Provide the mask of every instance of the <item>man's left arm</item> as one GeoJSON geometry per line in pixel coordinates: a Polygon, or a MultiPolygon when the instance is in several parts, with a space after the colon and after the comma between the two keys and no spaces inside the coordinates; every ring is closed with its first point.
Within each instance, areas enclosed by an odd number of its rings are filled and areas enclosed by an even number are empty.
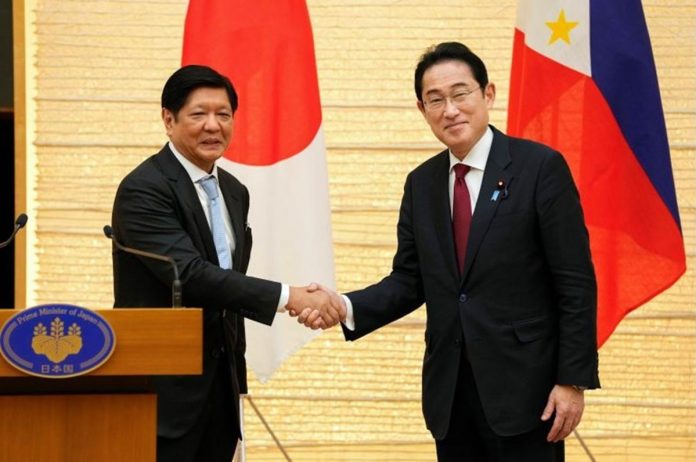
{"type": "Polygon", "coordinates": [[[558,359],[556,385],[551,391],[548,404],[542,418],[546,420],[556,414],[549,437],[549,441],[557,441],[566,437],[579,423],[584,407],[583,389],[599,388],[597,356],[596,331],[597,290],[595,275],[590,253],[589,240],[578,193],[566,162],[560,154],[552,153],[544,162],[540,172],[537,199],[537,209],[542,242],[556,297],[558,324],[558,359]]]}

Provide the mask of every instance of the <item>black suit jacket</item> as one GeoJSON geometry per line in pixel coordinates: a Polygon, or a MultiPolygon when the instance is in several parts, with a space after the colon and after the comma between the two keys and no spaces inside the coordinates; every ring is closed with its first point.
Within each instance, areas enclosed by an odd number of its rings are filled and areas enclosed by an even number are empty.
{"type": "MultiPolygon", "coordinates": [[[[219,184],[233,225],[236,243],[232,270],[225,270],[219,267],[212,235],[192,180],[166,144],[159,153],[149,158],[123,179],[117,191],[113,210],[112,223],[115,237],[125,246],[169,256],[175,260],[180,273],[184,306],[202,307],[204,314],[203,372],[201,376],[162,377],[156,380],[158,399],[158,435],[171,438],[179,437],[191,429],[199,416],[222,358],[229,360],[235,406],[240,392],[246,392],[245,342],[243,316],[270,326],[276,311],[282,285],[278,283],[245,276],[251,249],[251,231],[247,226],[249,195],[247,189],[231,175],[218,167],[219,184]]],[[[172,270],[170,266],[160,261],[141,258],[120,251],[114,247],[113,256],[115,307],[171,307],[172,270]]],[[[229,417],[238,421],[238,411],[229,417]]]]}
{"type": "Polygon", "coordinates": [[[353,304],[356,331],[343,330],[348,340],[357,339],[413,311],[425,302],[427,309],[422,391],[425,421],[436,440],[444,437],[448,430],[461,353],[468,355],[487,420],[494,431],[502,436],[521,434],[537,427],[551,388],[557,383],[598,388],[596,333],[596,282],[579,198],[568,167],[560,154],[541,144],[506,136],[493,127],[494,137],[472,221],[464,270],[460,277],[456,263],[448,190],[449,158],[446,150],[412,170],[406,181],[398,225],[398,245],[391,274],[375,285],[347,294],[353,304]]]}

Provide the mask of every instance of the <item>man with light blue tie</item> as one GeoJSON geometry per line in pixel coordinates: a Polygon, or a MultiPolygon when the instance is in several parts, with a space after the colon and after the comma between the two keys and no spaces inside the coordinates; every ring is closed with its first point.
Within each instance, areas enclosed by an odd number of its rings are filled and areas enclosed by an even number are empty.
{"type": "MultiPolygon", "coordinates": [[[[326,294],[245,275],[249,262],[252,240],[251,230],[247,223],[249,204],[249,190],[232,175],[215,165],[231,141],[238,102],[237,95],[229,79],[207,66],[186,66],[176,71],[165,84],[162,94],[162,119],[170,141],[156,154],[146,160],[124,178],[117,191],[113,210],[112,223],[115,238],[126,246],[173,257],[181,276],[184,306],[202,307],[204,315],[203,375],[156,378],[158,418],[157,461],[231,461],[240,434],[238,396],[247,392],[243,317],[270,325],[276,312],[288,310],[295,312],[305,307],[314,307],[322,312],[327,324],[336,322],[343,317],[343,308],[332,303],[326,294]]],[[[144,259],[113,248],[115,307],[154,307],[171,305],[172,268],[158,261],[144,259]]]]}

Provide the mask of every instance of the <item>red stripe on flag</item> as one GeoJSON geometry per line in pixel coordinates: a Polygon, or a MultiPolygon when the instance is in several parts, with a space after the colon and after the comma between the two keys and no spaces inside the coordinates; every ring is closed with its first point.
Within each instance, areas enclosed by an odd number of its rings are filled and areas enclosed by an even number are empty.
{"type": "Polygon", "coordinates": [[[628,145],[607,103],[592,79],[560,64],[528,48],[524,43],[524,34],[517,30],[515,35],[508,120],[509,135],[533,139],[553,147],[562,153],[568,162],[579,189],[590,237],[592,253],[598,280],[598,344],[603,344],[626,314],[672,285],[685,271],[683,240],[678,226],[628,145]]]}
{"type": "Polygon", "coordinates": [[[182,63],[208,65],[231,79],[239,95],[240,105],[236,114],[233,140],[225,155],[229,160],[250,165],[270,165],[303,151],[315,137],[321,122],[321,113],[312,34],[308,12],[304,1],[256,0],[250,3],[242,0],[191,0],[186,17],[182,63]]]}

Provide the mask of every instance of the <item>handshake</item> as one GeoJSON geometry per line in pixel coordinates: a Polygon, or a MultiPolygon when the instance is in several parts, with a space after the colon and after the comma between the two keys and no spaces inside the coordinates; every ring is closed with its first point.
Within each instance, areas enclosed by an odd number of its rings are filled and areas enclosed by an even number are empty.
{"type": "Polygon", "coordinates": [[[305,287],[290,287],[290,293],[288,302],[286,308],[291,317],[298,317],[298,322],[312,329],[324,329],[332,327],[345,320],[347,311],[346,305],[343,297],[339,295],[335,292],[317,283],[313,283],[305,287]]]}

